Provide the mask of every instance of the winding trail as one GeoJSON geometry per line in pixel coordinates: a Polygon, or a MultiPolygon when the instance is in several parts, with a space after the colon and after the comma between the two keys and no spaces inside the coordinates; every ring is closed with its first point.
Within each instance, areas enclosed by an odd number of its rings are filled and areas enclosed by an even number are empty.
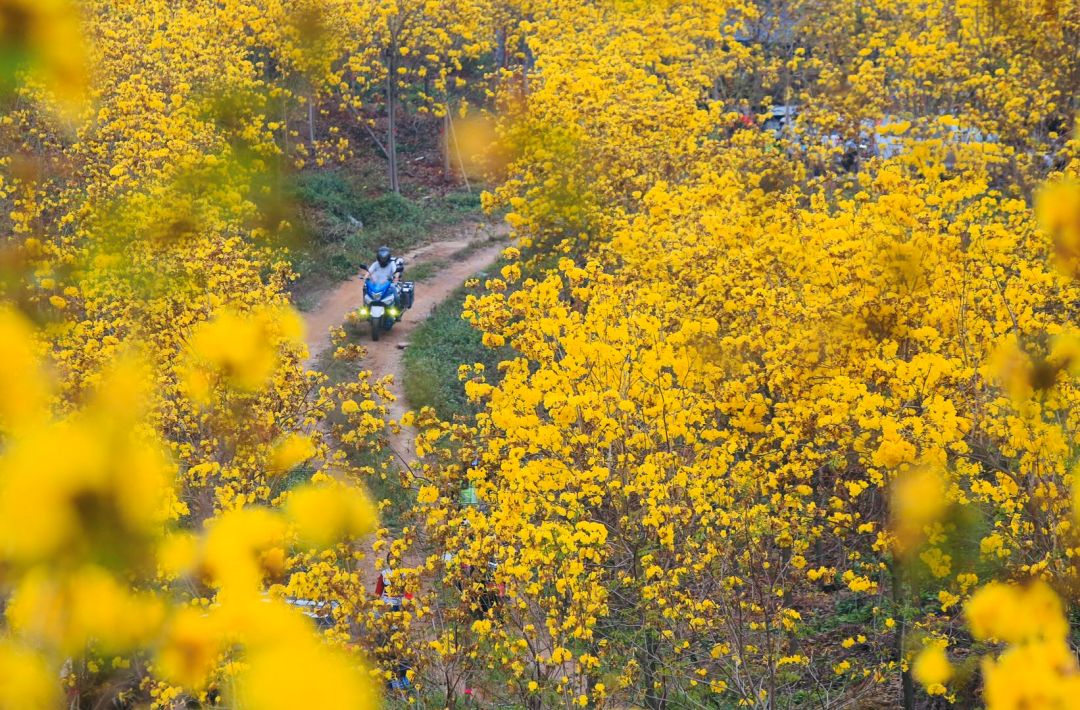
{"type": "MultiPolygon", "coordinates": [[[[508,243],[509,226],[503,222],[497,224],[467,223],[442,238],[404,255],[406,263],[405,278],[409,279],[410,270],[426,263],[437,265],[432,277],[416,283],[415,305],[392,330],[382,334],[379,342],[363,341],[367,352],[360,365],[377,379],[389,375],[393,378],[391,389],[396,398],[389,406],[389,417],[398,422],[409,408],[401,389],[404,372],[403,358],[410,334],[442,303],[448,299],[465,281],[491,266],[508,243]]],[[[304,368],[315,368],[320,358],[331,346],[329,330],[342,324],[348,314],[362,302],[364,280],[354,277],[323,296],[313,310],[304,314],[309,355],[304,368]]],[[[403,465],[414,466],[416,430],[412,427],[402,427],[397,435],[388,431],[388,444],[403,465]]],[[[376,538],[372,536],[360,543],[364,550],[370,552],[370,562],[357,568],[364,588],[374,591],[380,565],[373,547],[376,538]]],[[[400,562],[405,568],[419,568],[424,562],[424,552],[410,547],[400,562]]],[[[464,690],[468,678],[461,676],[454,681],[459,692],[464,690]]]]}
{"type": "MultiPolygon", "coordinates": [[[[458,227],[446,237],[423,246],[403,255],[406,263],[404,279],[409,279],[410,270],[421,264],[434,262],[447,264],[438,268],[431,278],[417,283],[414,306],[392,330],[383,334],[379,342],[365,342],[367,353],[362,361],[363,369],[369,370],[376,379],[391,375],[396,399],[390,405],[390,417],[397,422],[409,408],[400,389],[403,375],[403,356],[410,334],[421,323],[466,280],[492,264],[507,245],[508,225],[500,223],[494,225],[471,222],[458,227]]],[[[322,297],[314,309],[304,314],[309,354],[305,367],[313,368],[321,354],[331,346],[330,329],[343,324],[347,315],[362,302],[363,280],[357,277],[342,283],[322,297]]],[[[390,445],[403,460],[410,463],[414,458],[415,431],[403,428],[401,433],[390,437],[390,445]]]]}

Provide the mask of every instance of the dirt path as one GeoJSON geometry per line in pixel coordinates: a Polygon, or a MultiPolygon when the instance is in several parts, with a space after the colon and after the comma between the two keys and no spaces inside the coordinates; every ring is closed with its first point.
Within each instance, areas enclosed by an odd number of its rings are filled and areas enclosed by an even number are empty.
{"type": "MultiPolygon", "coordinates": [[[[411,333],[466,280],[492,264],[507,245],[508,225],[501,223],[496,225],[474,224],[465,225],[449,236],[404,255],[406,262],[405,278],[409,279],[410,270],[424,263],[436,265],[431,277],[416,283],[415,305],[392,330],[383,334],[378,342],[365,342],[367,353],[361,363],[362,368],[370,371],[375,378],[392,375],[391,389],[396,398],[389,406],[389,417],[397,422],[409,408],[401,389],[404,372],[403,357],[411,333]]],[[[344,323],[347,315],[362,302],[363,281],[357,276],[324,295],[314,310],[304,314],[309,355],[305,368],[314,368],[320,357],[331,345],[329,330],[344,323]]],[[[387,443],[403,465],[412,466],[415,461],[415,428],[405,427],[396,435],[391,434],[387,443]]],[[[373,536],[359,543],[365,551],[370,550],[370,564],[359,565],[357,570],[364,588],[374,591],[380,563],[373,547],[375,540],[373,536]]],[[[420,568],[426,553],[414,547],[406,551],[400,563],[404,568],[420,568]]]]}
{"type": "MultiPolygon", "coordinates": [[[[447,238],[426,245],[404,255],[406,264],[405,279],[409,279],[410,270],[423,263],[444,262],[430,278],[416,284],[415,305],[391,331],[382,335],[379,342],[366,343],[367,353],[362,362],[363,369],[369,370],[375,378],[393,375],[396,400],[390,407],[390,417],[398,421],[408,408],[400,389],[403,373],[403,356],[410,334],[435,308],[449,297],[467,279],[494,262],[506,244],[508,228],[504,222],[494,225],[470,223],[457,230],[447,238]]],[[[343,283],[323,297],[313,310],[304,314],[309,354],[305,367],[312,368],[321,354],[331,345],[329,330],[344,323],[347,314],[362,302],[363,281],[359,276],[343,283]]],[[[415,431],[403,430],[399,435],[391,437],[390,444],[398,455],[407,462],[413,461],[415,431]]]]}

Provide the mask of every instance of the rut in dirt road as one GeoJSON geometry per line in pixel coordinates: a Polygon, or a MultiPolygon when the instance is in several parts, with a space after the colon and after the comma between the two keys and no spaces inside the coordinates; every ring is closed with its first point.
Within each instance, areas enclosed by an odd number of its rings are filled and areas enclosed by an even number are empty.
{"type": "MultiPolygon", "coordinates": [[[[447,239],[431,243],[404,255],[406,264],[404,279],[409,280],[409,269],[428,262],[447,262],[446,266],[438,270],[431,278],[417,284],[415,305],[392,330],[383,334],[379,342],[366,342],[367,354],[362,362],[363,369],[369,370],[376,379],[389,375],[393,377],[396,399],[390,406],[390,417],[397,421],[409,409],[400,389],[403,373],[404,346],[413,330],[440,304],[452,295],[464,281],[494,262],[507,245],[508,225],[502,223],[495,225],[472,224],[447,239]]],[[[329,330],[342,324],[348,314],[362,303],[364,281],[358,276],[341,284],[321,299],[317,307],[304,315],[309,356],[306,367],[313,367],[318,358],[331,344],[329,330]]],[[[389,443],[403,462],[412,462],[414,431],[402,430],[401,434],[391,437],[389,443]]]]}

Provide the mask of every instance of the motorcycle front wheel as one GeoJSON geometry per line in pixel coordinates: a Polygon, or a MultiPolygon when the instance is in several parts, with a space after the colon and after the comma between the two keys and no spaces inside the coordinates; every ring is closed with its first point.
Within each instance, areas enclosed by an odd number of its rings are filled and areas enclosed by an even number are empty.
{"type": "Polygon", "coordinates": [[[378,341],[380,337],[382,326],[382,317],[376,318],[370,318],[371,326],[371,333],[373,341],[378,341]]]}

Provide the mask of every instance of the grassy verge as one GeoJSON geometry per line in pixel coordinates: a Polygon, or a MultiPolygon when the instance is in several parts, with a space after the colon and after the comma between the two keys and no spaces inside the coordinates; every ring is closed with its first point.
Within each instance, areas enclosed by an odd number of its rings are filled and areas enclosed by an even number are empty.
{"type": "Polygon", "coordinates": [[[485,365],[489,383],[494,384],[498,373],[497,362],[511,356],[509,348],[489,349],[482,344],[481,335],[459,316],[467,293],[463,287],[436,308],[428,318],[413,333],[404,354],[404,394],[411,408],[418,409],[425,406],[433,407],[441,419],[449,420],[455,415],[473,415],[478,409],[465,398],[463,384],[458,380],[457,371],[461,363],[481,363],[485,365]]]}
{"type": "Polygon", "coordinates": [[[448,261],[438,260],[420,262],[407,271],[406,279],[416,282],[423,282],[430,279],[450,265],[448,261]]]}
{"type": "Polygon", "coordinates": [[[370,263],[378,246],[386,244],[400,254],[428,240],[433,233],[466,221],[483,219],[478,192],[460,192],[401,195],[378,193],[372,195],[366,176],[342,171],[304,172],[293,177],[289,192],[299,214],[298,238],[290,252],[292,268],[299,276],[292,288],[294,300],[302,311],[313,307],[320,292],[357,272],[360,267],[370,263]]]}

